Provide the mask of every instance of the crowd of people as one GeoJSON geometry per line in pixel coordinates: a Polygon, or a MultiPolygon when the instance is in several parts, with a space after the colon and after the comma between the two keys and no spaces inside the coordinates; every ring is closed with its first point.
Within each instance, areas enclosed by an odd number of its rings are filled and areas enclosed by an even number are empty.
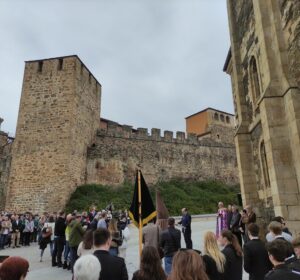
{"type": "MultiPolygon", "coordinates": [[[[191,227],[192,219],[187,208],[182,208],[182,219],[178,223],[181,227],[181,235],[174,218],[168,218],[165,223],[159,223],[152,220],[143,229],[143,248],[141,256],[139,269],[133,274],[132,280],[242,280],[243,270],[249,273],[249,280],[300,279],[300,237],[293,238],[282,217],[275,217],[268,226],[269,232],[261,239],[262,230],[256,223],[256,215],[250,206],[240,213],[237,206],[233,205],[226,208],[220,201],[217,219],[217,228],[216,232],[209,231],[204,234],[203,252],[193,249],[193,243],[191,239],[191,227]],[[185,241],[185,249],[180,245],[182,233],[185,241]]],[[[49,246],[52,259],[52,266],[70,269],[75,280],[128,280],[126,261],[126,255],[127,243],[130,237],[127,213],[112,213],[108,211],[97,212],[94,207],[90,212],[80,214],[76,212],[65,215],[64,211],[52,215],[32,216],[29,212],[19,218],[17,215],[2,215],[1,220],[1,240],[5,246],[17,247],[21,244],[26,246],[33,242],[37,241],[41,250],[40,258],[42,262],[45,249],[49,246]],[[18,233],[13,235],[12,224],[17,221],[20,225],[18,233]],[[30,231],[23,231],[28,223],[34,224],[30,231]],[[34,232],[36,219],[36,235],[34,232]]],[[[25,279],[29,265],[27,261],[19,257],[10,257],[2,262],[0,269],[0,280],[16,280],[25,279]]]]}

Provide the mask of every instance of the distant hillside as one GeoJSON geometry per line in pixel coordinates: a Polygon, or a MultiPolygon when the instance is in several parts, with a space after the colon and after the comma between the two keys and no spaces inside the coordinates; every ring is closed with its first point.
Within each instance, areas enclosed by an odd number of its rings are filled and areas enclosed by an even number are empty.
{"type": "MultiPolygon", "coordinates": [[[[212,213],[216,212],[218,202],[222,200],[226,206],[229,203],[237,203],[237,198],[236,194],[239,193],[239,186],[229,186],[219,182],[211,181],[198,182],[176,181],[171,181],[169,182],[164,182],[151,187],[150,189],[154,203],[155,203],[155,189],[159,189],[166,205],[171,215],[180,215],[181,208],[185,207],[189,208],[191,214],[197,214],[212,213]]],[[[70,212],[76,209],[79,211],[88,210],[91,205],[96,205],[99,209],[103,209],[112,201],[116,209],[128,209],[131,203],[134,187],[132,184],[125,184],[122,186],[116,187],[97,185],[84,185],[77,188],[77,189],[72,195],[66,207],[66,211],[70,212]]]]}

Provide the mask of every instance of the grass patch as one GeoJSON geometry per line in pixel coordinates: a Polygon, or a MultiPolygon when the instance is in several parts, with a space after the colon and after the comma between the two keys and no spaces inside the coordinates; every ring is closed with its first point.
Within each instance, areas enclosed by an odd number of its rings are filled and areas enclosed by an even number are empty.
{"type": "MultiPolygon", "coordinates": [[[[218,202],[222,200],[226,206],[229,203],[238,203],[236,194],[240,192],[239,186],[229,186],[220,182],[212,181],[195,182],[183,181],[162,182],[149,188],[154,202],[155,204],[155,189],[159,189],[166,205],[171,215],[180,215],[181,208],[188,207],[191,214],[199,214],[212,213],[216,212],[218,202]]],[[[77,189],[72,195],[66,207],[66,212],[71,212],[75,209],[79,211],[88,210],[91,205],[96,205],[98,209],[104,209],[112,201],[116,209],[128,209],[131,203],[133,194],[134,186],[129,183],[125,183],[124,185],[117,187],[98,185],[83,185],[78,187],[77,189]]]]}

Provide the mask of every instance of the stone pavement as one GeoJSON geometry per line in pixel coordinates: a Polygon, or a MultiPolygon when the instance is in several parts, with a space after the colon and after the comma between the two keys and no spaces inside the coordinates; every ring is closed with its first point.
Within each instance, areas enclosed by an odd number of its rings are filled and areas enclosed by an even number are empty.
{"type": "MultiPolygon", "coordinates": [[[[30,262],[30,266],[28,275],[26,280],[71,280],[71,272],[56,267],[52,268],[51,265],[50,251],[49,246],[46,250],[44,254],[44,260],[41,264],[39,261],[39,255],[40,251],[37,245],[33,245],[28,247],[13,249],[7,249],[0,252],[1,255],[20,256],[24,257],[30,262]]],[[[201,219],[193,220],[192,227],[192,239],[194,244],[194,248],[197,249],[203,250],[203,239],[205,232],[210,230],[214,232],[215,226],[215,219],[210,219],[205,218],[201,219]]],[[[131,279],[133,272],[137,270],[139,261],[138,252],[138,231],[134,226],[130,226],[131,233],[131,237],[127,251],[127,257],[126,261],[129,274],[129,279],[131,279]]],[[[248,279],[246,272],[243,278],[244,280],[248,279]]],[[[182,246],[185,246],[184,241],[182,236],[182,246]]]]}

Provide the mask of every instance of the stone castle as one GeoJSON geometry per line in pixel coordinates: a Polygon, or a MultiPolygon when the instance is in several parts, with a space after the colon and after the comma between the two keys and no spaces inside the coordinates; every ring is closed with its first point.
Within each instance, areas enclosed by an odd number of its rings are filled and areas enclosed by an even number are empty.
{"type": "Polygon", "coordinates": [[[296,232],[300,230],[300,74],[300,1],[288,0],[265,0],[261,1],[241,0],[227,0],[231,43],[231,48],[225,63],[224,70],[231,76],[235,113],[236,124],[235,141],[243,203],[255,205],[259,216],[267,223],[272,215],[283,216],[287,220],[289,228],[296,232]]]}
{"type": "Polygon", "coordinates": [[[141,167],[146,180],[150,184],[173,179],[181,179],[204,180],[209,179],[220,180],[230,184],[238,184],[238,176],[235,149],[233,142],[234,115],[209,108],[186,118],[187,132],[177,132],[175,139],[172,131],[165,131],[162,137],[160,129],[152,129],[150,134],[147,129],[122,125],[100,117],[101,85],[78,57],[74,55],[26,62],[15,140],[11,138],[5,133],[0,131],[0,207],[7,210],[22,211],[31,210],[35,212],[56,211],[63,208],[77,185],[92,184],[120,185],[126,181],[132,181],[137,167],[141,167]]]}

